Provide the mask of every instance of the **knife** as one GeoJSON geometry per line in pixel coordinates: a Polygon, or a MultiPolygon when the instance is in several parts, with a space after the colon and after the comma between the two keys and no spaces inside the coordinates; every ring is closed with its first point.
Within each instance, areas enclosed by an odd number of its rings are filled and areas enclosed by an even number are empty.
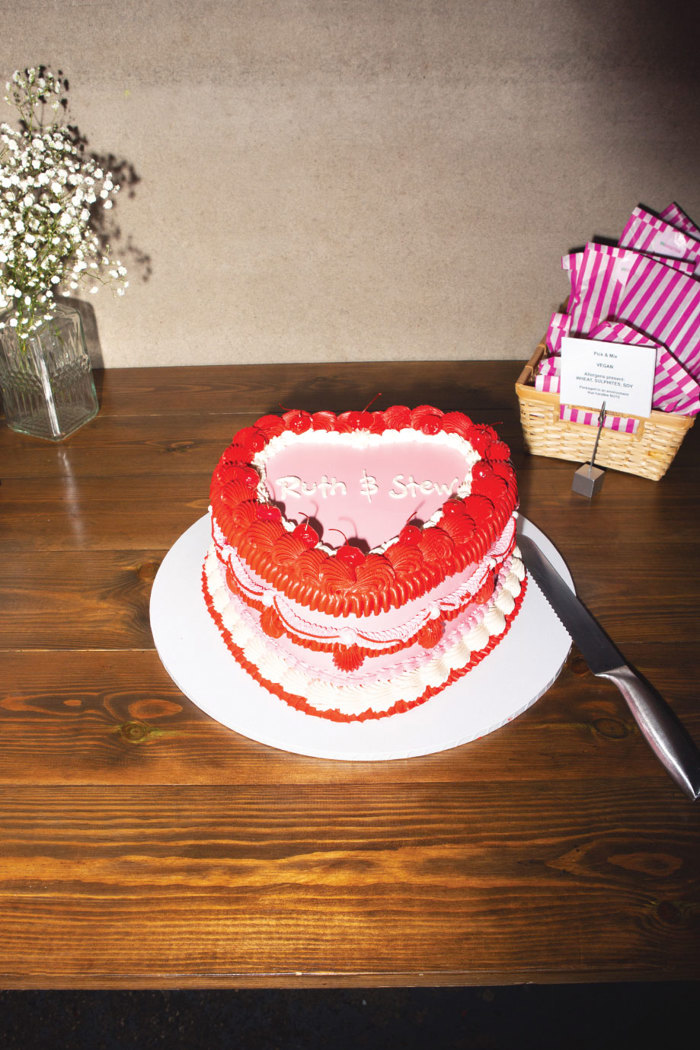
{"type": "Polygon", "coordinates": [[[692,739],[669,706],[647,681],[628,664],[591,613],[574,593],[531,537],[519,533],[517,541],[524,563],[583,656],[593,675],[611,680],[621,692],[644,737],[667,771],[689,798],[696,800],[700,797],[700,753],[692,739]]]}

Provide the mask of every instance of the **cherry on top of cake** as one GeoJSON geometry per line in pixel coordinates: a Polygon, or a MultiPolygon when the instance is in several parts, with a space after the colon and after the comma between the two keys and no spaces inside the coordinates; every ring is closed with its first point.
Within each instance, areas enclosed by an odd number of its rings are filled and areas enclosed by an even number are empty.
{"type": "Polygon", "coordinates": [[[475,424],[461,412],[444,413],[431,406],[393,406],[385,410],[343,413],[294,411],[265,416],[238,432],[223,454],[212,478],[211,497],[213,515],[226,540],[263,576],[289,593],[291,568],[332,595],[367,586],[387,587],[405,599],[426,589],[435,579],[460,570],[472,559],[479,558],[502,529],[517,503],[517,488],[508,447],[488,425],[475,424]]]}

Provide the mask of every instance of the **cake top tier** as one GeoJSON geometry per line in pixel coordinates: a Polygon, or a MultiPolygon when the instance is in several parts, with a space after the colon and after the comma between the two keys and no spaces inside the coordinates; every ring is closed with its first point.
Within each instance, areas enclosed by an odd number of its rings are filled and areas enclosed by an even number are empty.
{"type": "Polygon", "coordinates": [[[483,556],[504,527],[517,504],[517,486],[508,448],[490,426],[475,424],[461,412],[444,413],[431,406],[393,406],[381,412],[309,413],[300,410],[265,416],[235,434],[214,472],[211,488],[212,515],[222,543],[234,549],[262,579],[300,603],[329,613],[366,615],[406,603],[483,556]]]}

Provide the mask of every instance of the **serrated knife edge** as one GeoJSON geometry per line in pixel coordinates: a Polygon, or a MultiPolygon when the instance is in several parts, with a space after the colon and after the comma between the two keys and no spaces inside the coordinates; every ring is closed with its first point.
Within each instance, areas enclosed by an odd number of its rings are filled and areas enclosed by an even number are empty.
{"type": "Polygon", "coordinates": [[[594,675],[612,680],[623,696],[642,733],[659,760],[688,797],[696,801],[700,795],[700,753],[692,739],[669,706],[650,684],[629,665],[592,614],[571,589],[531,536],[520,533],[517,542],[523,561],[544,596],[580,651],[594,675]]]}

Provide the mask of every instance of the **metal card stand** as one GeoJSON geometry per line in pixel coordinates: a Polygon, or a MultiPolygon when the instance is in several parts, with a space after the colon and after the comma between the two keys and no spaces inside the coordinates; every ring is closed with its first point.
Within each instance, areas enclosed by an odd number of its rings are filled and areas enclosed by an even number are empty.
{"type": "Polygon", "coordinates": [[[583,465],[576,470],[572,484],[572,491],[590,499],[598,493],[602,487],[605,474],[604,469],[594,466],[595,459],[602,430],[606,416],[605,402],[603,402],[598,419],[598,429],[590,462],[583,465]]]}

